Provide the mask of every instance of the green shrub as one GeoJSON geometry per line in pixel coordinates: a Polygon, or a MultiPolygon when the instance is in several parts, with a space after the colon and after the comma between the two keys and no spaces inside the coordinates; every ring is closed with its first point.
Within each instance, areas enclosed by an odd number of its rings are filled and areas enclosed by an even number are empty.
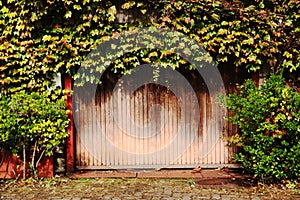
{"type": "Polygon", "coordinates": [[[0,151],[10,153],[23,158],[24,168],[23,176],[25,177],[26,165],[29,165],[32,172],[37,176],[37,167],[39,162],[44,155],[49,156],[53,154],[53,148],[59,145],[68,134],[66,129],[69,123],[69,120],[67,115],[69,111],[66,109],[65,96],[63,95],[61,90],[56,90],[52,91],[46,91],[42,93],[20,91],[8,96],[2,96],[0,99],[0,151]]]}
{"type": "Polygon", "coordinates": [[[262,181],[273,182],[288,180],[299,181],[300,175],[300,94],[294,91],[284,83],[284,77],[272,75],[263,86],[256,87],[254,81],[247,80],[240,90],[238,94],[229,94],[226,98],[226,106],[229,111],[233,111],[234,115],[227,118],[239,127],[238,132],[230,138],[230,142],[241,147],[241,151],[233,156],[234,160],[242,163],[244,167],[256,177],[262,181]]]}

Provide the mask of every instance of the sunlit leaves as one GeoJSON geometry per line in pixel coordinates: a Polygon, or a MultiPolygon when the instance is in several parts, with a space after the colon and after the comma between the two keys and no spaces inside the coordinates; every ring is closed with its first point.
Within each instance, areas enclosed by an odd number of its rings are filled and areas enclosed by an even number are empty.
{"type": "Polygon", "coordinates": [[[109,22],[113,22],[115,20],[115,16],[117,12],[116,7],[117,6],[111,6],[108,10],[108,17],[109,15],[108,20],[109,22]]]}
{"type": "Polygon", "coordinates": [[[82,9],[80,5],[73,5],[73,8],[76,10],[81,10],[82,9]]]}
{"type": "MultiPolygon", "coordinates": [[[[299,34],[296,33],[299,26],[300,6],[300,1],[290,1],[279,5],[276,1],[271,1],[267,4],[262,2],[230,1],[226,2],[212,1],[207,1],[205,5],[202,1],[185,2],[183,1],[178,1],[174,2],[170,2],[170,6],[165,6],[164,12],[173,14],[168,16],[168,21],[162,19],[164,23],[169,22],[168,26],[173,27],[188,34],[199,34],[199,42],[209,51],[214,55],[216,53],[226,55],[234,59],[234,63],[238,66],[247,67],[250,72],[259,68],[252,66],[262,65],[266,66],[275,73],[279,73],[284,66],[282,64],[291,70],[295,70],[295,66],[299,66],[299,60],[294,58],[299,56],[299,52],[294,50],[300,48],[299,34]],[[191,19],[195,21],[196,26],[192,28],[189,27],[187,22],[191,19]],[[289,54],[282,56],[286,50],[289,54]],[[257,57],[261,58],[257,61],[257,57]],[[283,61],[287,59],[290,61],[283,61]]],[[[227,62],[224,56],[220,56],[216,55],[215,58],[220,62],[227,62]]]]}
{"type": "MultiPolygon", "coordinates": [[[[133,7],[136,3],[135,1],[130,1],[125,3],[121,6],[122,8],[123,9],[129,9],[133,7]]],[[[140,2],[138,5],[139,6],[141,6],[140,2]]]]}
{"type": "MultiPolygon", "coordinates": [[[[125,1],[121,3],[112,1],[91,0],[75,1],[68,0],[60,1],[49,0],[45,2],[35,0],[26,2],[10,0],[0,7],[0,78],[1,90],[6,90],[11,87],[16,87],[11,90],[19,90],[29,84],[30,89],[44,87],[51,84],[52,77],[58,72],[74,74],[85,58],[95,47],[112,38],[116,38],[124,31],[130,30],[134,27],[154,26],[181,32],[195,40],[211,54],[217,63],[232,61],[235,66],[246,68],[250,71],[255,71],[265,65],[277,74],[283,68],[293,72],[300,67],[299,36],[300,3],[296,0],[284,2],[280,5],[273,0],[268,3],[260,1],[222,1],[218,0],[172,1],[125,1]],[[126,11],[139,14],[133,17],[133,22],[118,24],[117,16],[119,11],[126,11]]],[[[143,57],[131,53],[132,59],[127,58],[117,65],[119,69],[125,70],[130,59],[136,66],[136,58],[142,59],[146,62],[156,62],[173,63],[173,66],[178,66],[183,63],[182,59],[170,57],[168,59],[159,57],[164,54],[158,49],[143,57]],[[155,51],[158,56],[153,56],[155,51]]],[[[139,52],[133,48],[131,52],[139,52]]]]}
{"type": "Polygon", "coordinates": [[[65,15],[63,16],[67,19],[72,17],[72,12],[71,11],[67,11],[65,15]]]}
{"type": "Polygon", "coordinates": [[[52,85],[52,79],[58,71],[65,73],[73,73],[80,65],[85,56],[91,51],[98,40],[110,36],[112,27],[109,23],[114,23],[115,7],[95,0],[96,4],[89,6],[90,1],[86,1],[77,3],[70,1],[56,2],[58,1],[46,1],[50,4],[45,5],[39,1],[26,2],[20,1],[14,2],[8,1],[6,6],[0,8],[0,76],[1,93],[9,93],[24,89],[31,91],[42,90],[52,85]]]}

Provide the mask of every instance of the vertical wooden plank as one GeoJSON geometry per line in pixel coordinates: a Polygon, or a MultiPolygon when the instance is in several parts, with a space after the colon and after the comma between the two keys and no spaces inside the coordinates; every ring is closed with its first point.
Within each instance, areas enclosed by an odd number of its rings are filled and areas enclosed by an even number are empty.
{"type": "MultiPolygon", "coordinates": [[[[134,133],[137,133],[138,131],[138,109],[137,105],[138,99],[137,94],[138,96],[137,92],[134,92],[133,95],[133,122],[132,120],[133,125],[133,129],[134,133]]],[[[134,140],[135,145],[137,150],[136,149],[137,154],[136,159],[136,164],[139,165],[141,164],[140,158],[139,154],[141,150],[141,146],[139,146],[139,142],[138,142],[140,138],[140,135],[137,135],[137,140],[134,140]]]]}
{"type": "Polygon", "coordinates": [[[105,125],[106,119],[105,121],[106,116],[105,109],[105,104],[107,104],[107,101],[105,101],[105,92],[103,88],[103,86],[101,86],[100,99],[100,122],[99,127],[100,125],[101,129],[99,134],[101,134],[101,152],[99,152],[99,156],[98,158],[100,161],[101,165],[105,165],[107,164],[105,158],[106,152],[107,150],[105,138],[104,139],[105,133],[105,125]]]}
{"type": "Polygon", "coordinates": [[[137,105],[137,92],[134,92],[131,97],[132,112],[131,110],[131,119],[130,123],[131,125],[131,129],[129,130],[133,131],[130,133],[136,136],[137,137],[133,141],[131,145],[135,147],[133,151],[135,155],[133,157],[131,161],[132,164],[139,163],[140,163],[140,153],[142,148],[143,148],[140,144],[139,139],[140,141],[140,135],[135,135],[136,134],[138,130],[137,123],[137,114],[138,110],[137,105]]]}
{"type": "MultiPolygon", "coordinates": [[[[143,130],[144,139],[140,142],[142,146],[146,147],[147,151],[151,150],[150,146],[148,144],[149,139],[145,139],[149,137],[149,130],[148,132],[146,121],[147,123],[147,103],[148,105],[147,98],[147,84],[142,87],[141,95],[142,93],[142,103],[141,101],[142,109],[142,121],[141,126],[143,130]]],[[[149,162],[149,159],[144,160],[146,166],[149,162]]],[[[149,157],[148,155],[147,157],[149,157]]]]}
{"type": "Polygon", "coordinates": [[[98,134],[97,131],[97,120],[99,119],[97,115],[97,109],[98,111],[97,104],[97,93],[94,93],[94,98],[93,102],[94,106],[92,110],[93,114],[93,119],[92,117],[93,125],[93,152],[92,156],[93,160],[93,166],[97,166],[98,165],[97,160],[97,154],[99,143],[99,142],[97,134],[98,134]]]}
{"type": "MultiPolygon", "coordinates": [[[[194,123],[196,119],[192,118],[196,113],[195,109],[197,109],[194,106],[196,102],[192,101],[190,101],[188,113],[188,119],[190,122],[188,129],[188,133],[187,134],[189,135],[189,139],[187,141],[186,146],[189,146],[188,151],[189,155],[186,164],[192,164],[193,162],[193,155],[194,149],[193,144],[188,144],[193,141],[194,137],[194,123]]],[[[196,94],[193,92],[195,91],[190,91],[188,97],[192,100],[194,100],[195,99],[191,97],[196,94]]]]}
{"type": "Polygon", "coordinates": [[[212,130],[210,134],[210,143],[209,143],[211,154],[211,164],[214,164],[216,160],[216,136],[217,126],[216,111],[215,94],[212,94],[211,106],[212,112],[211,119],[212,123],[211,124],[212,130]]]}
{"type": "MultiPolygon", "coordinates": [[[[100,106],[101,96],[100,98],[101,93],[97,87],[97,91],[95,95],[95,108],[96,106],[95,115],[96,119],[94,121],[94,130],[96,138],[100,138],[99,135],[101,130],[99,125],[100,125],[101,116],[100,118],[101,109],[100,106]]],[[[95,146],[95,152],[94,156],[95,160],[95,165],[98,166],[102,164],[100,163],[99,162],[99,153],[101,153],[102,143],[101,145],[101,140],[97,140],[95,146]]],[[[99,87],[99,86],[100,85],[96,86],[99,87]]]]}
{"type": "Polygon", "coordinates": [[[85,151],[82,148],[82,140],[84,129],[84,113],[80,111],[83,111],[84,109],[84,99],[81,97],[85,95],[84,94],[81,90],[80,93],[79,101],[78,101],[80,121],[79,123],[78,132],[76,139],[78,141],[76,141],[78,145],[76,149],[80,150],[81,151],[77,151],[77,155],[79,156],[80,160],[80,166],[83,166],[84,160],[84,155],[81,153],[85,151]]]}
{"type": "MultiPolygon", "coordinates": [[[[150,128],[149,131],[153,132],[156,131],[156,124],[155,120],[157,120],[152,118],[154,117],[155,119],[154,113],[152,111],[153,107],[155,104],[155,87],[154,89],[153,84],[149,84],[147,88],[149,89],[147,89],[148,109],[147,107],[148,113],[148,119],[150,124],[148,124],[150,128]]],[[[154,158],[151,156],[150,155],[148,163],[150,164],[154,164],[154,158]]],[[[147,143],[148,146],[150,146],[154,145],[152,141],[154,140],[149,140],[147,143]]]]}
{"type": "MultiPolygon", "coordinates": [[[[122,122],[122,129],[124,129],[122,132],[121,137],[119,138],[122,148],[120,149],[124,149],[128,151],[128,149],[132,150],[132,149],[128,142],[126,142],[126,136],[131,133],[127,133],[128,129],[127,127],[128,121],[128,113],[127,115],[128,108],[127,93],[127,83],[124,83],[123,85],[123,89],[121,93],[122,101],[122,122]]],[[[121,151],[119,160],[121,160],[119,164],[124,163],[124,165],[129,165],[129,161],[130,159],[129,155],[125,152],[121,151]]]]}
{"type": "MultiPolygon", "coordinates": [[[[154,113],[155,119],[155,124],[156,130],[156,134],[162,134],[161,131],[161,113],[160,115],[158,108],[159,110],[158,106],[160,101],[159,97],[160,99],[159,93],[160,95],[160,90],[159,85],[153,85],[154,93],[154,105],[156,106],[155,111],[155,115],[154,113]]],[[[152,161],[153,163],[154,164],[159,162],[159,159],[156,157],[154,157],[152,161]]],[[[159,146],[159,141],[157,140],[155,140],[155,144],[158,149],[159,146]]]]}
{"type": "MultiPolygon", "coordinates": [[[[110,116],[110,114],[109,110],[112,109],[112,105],[113,98],[111,97],[110,88],[110,83],[107,83],[105,89],[104,88],[103,100],[107,103],[104,103],[104,123],[103,127],[104,131],[105,144],[106,152],[105,150],[104,155],[102,154],[104,157],[104,161],[105,165],[109,166],[111,165],[110,160],[110,150],[109,143],[108,143],[110,138],[109,137],[109,132],[113,130],[111,130],[109,129],[113,119],[113,116],[110,116]]],[[[113,132],[110,133],[113,134],[113,132]]]]}
{"type": "Polygon", "coordinates": [[[206,94],[207,94],[206,88],[204,83],[202,84],[203,94],[203,118],[204,116],[203,122],[203,126],[202,124],[203,130],[203,135],[202,140],[200,144],[201,144],[201,152],[202,157],[201,159],[203,164],[206,164],[207,162],[206,152],[207,152],[206,146],[204,146],[205,141],[206,143],[208,127],[207,120],[207,98],[206,94]]]}
{"type": "Polygon", "coordinates": [[[195,88],[197,100],[198,101],[197,103],[199,107],[198,108],[199,120],[197,123],[195,120],[195,125],[198,129],[197,133],[195,133],[196,135],[193,144],[194,149],[193,152],[193,164],[198,164],[200,163],[199,160],[200,153],[199,148],[199,141],[202,136],[202,131],[200,125],[201,123],[202,125],[202,120],[201,97],[201,90],[200,85],[201,87],[201,83],[199,80],[196,84],[196,88],[195,88]]]}
{"type": "Polygon", "coordinates": [[[216,120],[217,124],[216,128],[215,139],[217,143],[216,145],[215,156],[216,161],[215,162],[216,164],[220,164],[221,163],[220,159],[221,147],[221,143],[220,136],[222,132],[221,124],[222,126],[220,118],[222,118],[222,110],[220,106],[218,105],[217,98],[217,94],[215,97],[216,113],[216,120]]]}
{"type": "MultiPolygon", "coordinates": [[[[120,82],[117,82],[118,86],[117,85],[114,87],[117,87],[117,97],[116,95],[117,100],[115,101],[116,103],[117,104],[113,106],[117,109],[114,109],[114,115],[116,112],[116,117],[118,117],[114,120],[114,124],[115,134],[113,135],[114,139],[113,137],[114,144],[120,147],[121,148],[119,149],[123,149],[126,143],[121,142],[124,140],[122,136],[123,136],[122,128],[123,126],[122,111],[123,113],[122,96],[122,90],[121,88],[122,86],[120,82]]],[[[122,163],[122,165],[126,165],[125,161],[124,156],[121,155],[120,158],[124,158],[123,159],[119,159],[119,157],[117,154],[122,154],[122,152],[121,150],[118,152],[114,151],[113,156],[114,160],[113,165],[118,165],[118,163],[122,163]]]]}
{"type": "MultiPolygon", "coordinates": [[[[126,83],[126,90],[125,88],[126,94],[126,104],[128,105],[125,105],[127,109],[126,119],[127,118],[126,124],[127,122],[126,128],[128,132],[128,134],[130,134],[134,133],[133,130],[133,115],[132,110],[134,105],[133,104],[130,88],[130,87],[129,83],[126,83]]],[[[128,164],[134,164],[136,162],[137,148],[136,148],[132,150],[133,152],[132,156],[128,156],[128,160],[129,160],[128,164]]],[[[131,144],[128,144],[127,143],[128,147],[133,146],[135,146],[135,141],[132,141],[131,144]]]]}
{"type": "Polygon", "coordinates": [[[105,161],[104,160],[103,155],[105,155],[106,148],[105,147],[106,142],[104,140],[104,124],[105,120],[104,105],[107,102],[104,102],[104,92],[102,88],[104,86],[100,85],[98,86],[100,91],[99,92],[99,111],[98,116],[99,114],[99,119],[98,124],[99,130],[97,130],[97,132],[101,141],[99,141],[100,145],[98,155],[97,157],[99,165],[105,165],[105,161]]]}
{"type": "MultiPolygon", "coordinates": [[[[188,131],[189,131],[189,127],[190,123],[189,118],[189,109],[190,101],[188,92],[186,87],[187,86],[183,87],[183,91],[182,91],[184,99],[184,111],[183,115],[184,121],[183,127],[184,131],[179,133],[179,134],[183,134],[186,136],[183,139],[183,141],[178,141],[184,144],[181,145],[185,146],[186,142],[186,140],[189,140],[190,134],[188,131]]],[[[182,159],[180,163],[177,164],[185,164],[188,160],[189,155],[190,153],[188,149],[186,153],[188,154],[185,159],[185,161],[182,161],[182,159]]],[[[178,148],[177,153],[178,156],[180,153],[178,148]]],[[[182,144],[177,144],[180,145],[182,144]]]]}
{"type": "MultiPolygon", "coordinates": [[[[157,133],[156,133],[159,137],[154,138],[156,139],[157,149],[159,149],[163,148],[162,139],[166,133],[165,127],[166,125],[166,120],[164,110],[165,103],[164,100],[164,94],[165,96],[164,90],[164,86],[160,85],[157,85],[157,100],[158,100],[157,104],[159,107],[158,118],[159,128],[157,133]]],[[[156,164],[160,164],[163,160],[164,159],[164,155],[162,153],[161,155],[157,155],[156,160],[156,164]]]]}
{"type": "Polygon", "coordinates": [[[94,165],[94,142],[95,144],[94,136],[95,132],[94,131],[94,119],[95,121],[94,108],[93,110],[94,106],[95,102],[94,103],[95,94],[91,94],[89,90],[88,95],[89,95],[89,99],[92,99],[92,101],[87,104],[89,112],[88,113],[87,128],[88,126],[88,133],[86,136],[88,141],[87,145],[89,145],[90,146],[86,149],[89,149],[88,154],[89,165],[94,165]]]}
{"type": "Polygon", "coordinates": [[[215,103],[218,105],[216,105],[217,109],[217,119],[216,119],[218,123],[216,124],[218,124],[217,129],[218,133],[216,137],[217,142],[218,140],[216,151],[216,162],[217,164],[222,163],[221,160],[221,154],[225,152],[224,151],[222,152],[221,150],[222,146],[221,148],[222,142],[221,142],[222,126],[221,128],[222,123],[221,118],[223,117],[222,114],[222,108],[217,104],[219,103],[215,103]]]}
{"type": "MultiPolygon", "coordinates": [[[[162,138],[162,148],[166,148],[168,143],[169,143],[168,139],[168,135],[174,135],[175,131],[174,133],[173,125],[172,108],[172,104],[171,106],[172,100],[172,92],[169,88],[165,88],[164,95],[164,101],[165,115],[164,124],[166,124],[165,128],[164,126],[165,133],[162,138]]],[[[166,152],[164,155],[163,153],[163,158],[164,160],[168,160],[168,156],[166,152]]]]}
{"type": "MultiPolygon", "coordinates": [[[[177,99],[174,93],[173,92],[171,97],[170,95],[169,107],[169,111],[171,111],[170,116],[170,127],[171,127],[170,131],[170,135],[176,135],[178,133],[177,124],[178,117],[180,112],[180,108],[179,97],[177,99]]],[[[165,143],[167,146],[170,141],[169,137],[167,136],[165,136],[165,143]]],[[[174,89],[177,90],[177,88],[174,89]]]]}
{"type": "Polygon", "coordinates": [[[78,114],[80,121],[78,124],[78,134],[76,134],[76,139],[77,147],[76,145],[77,154],[79,157],[80,161],[79,165],[82,166],[83,164],[84,158],[82,154],[83,151],[81,147],[81,138],[82,133],[84,130],[83,126],[84,122],[84,113],[79,111],[83,111],[84,107],[83,108],[84,102],[84,101],[82,97],[84,95],[82,91],[80,91],[80,96],[78,102],[79,112],[78,114]]]}
{"type": "MultiPolygon", "coordinates": [[[[137,124],[139,128],[139,132],[134,133],[138,135],[141,137],[141,140],[138,140],[138,144],[141,149],[142,147],[142,153],[147,152],[148,147],[145,144],[145,137],[146,133],[144,129],[143,128],[143,108],[144,104],[143,99],[143,86],[138,89],[137,90],[138,101],[136,107],[137,105],[138,111],[138,117],[137,124]]],[[[142,165],[146,165],[147,161],[143,155],[141,163],[142,165]]],[[[140,151],[139,155],[141,153],[140,151]]]]}
{"type": "Polygon", "coordinates": [[[203,98],[204,99],[203,104],[203,116],[205,117],[203,121],[203,125],[202,125],[204,129],[203,134],[203,140],[201,144],[202,150],[202,156],[203,164],[208,164],[208,159],[207,155],[208,149],[207,145],[204,144],[207,144],[208,133],[209,123],[207,123],[209,118],[208,116],[209,116],[208,112],[209,112],[208,106],[208,102],[207,91],[205,84],[202,85],[204,93],[203,98]]]}
{"type": "MultiPolygon", "coordinates": [[[[132,145],[128,142],[125,141],[125,138],[128,137],[127,128],[127,117],[128,119],[127,110],[127,103],[126,98],[127,94],[126,89],[126,84],[128,83],[123,83],[121,94],[121,103],[122,101],[121,108],[121,112],[122,110],[121,116],[122,124],[122,128],[121,133],[119,138],[118,136],[118,143],[121,143],[121,146],[125,148],[123,149],[132,149],[131,147],[132,145]]],[[[121,150],[119,154],[119,160],[118,165],[120,165],[122,163],[126,164],[124,165],[128,165],[132,162],[131,161],[129,154],[124,154],[122,150],[121,150]]]]}
{"type": "MultiPolygon", "coordinates": [[[[118,108],[118,104],[119,90],[117,90],[117,94],[115,96],[112,92],[114,88],[115,85],[113,83],[111,86],[110,93],[110,97],[114,98],[113,99],[111,106],[111,108],[106,111],[113,117],[111,118],[113,119],[109,120],[110,128],[113,130],[108,130],[107,133],[108,137],[111,138],[112,146],[116,145],[116,140],[118,133],[118,128],[115,123],[116,123],[116,117],[118,117],[119,112],[118,108]]],[[[118,158],[116,155],[116,151],[114,146],[111,150],[110,148],[109,155],[110,165],[113,166],[116,164],[118,158]]]]}
{"type": "MultiPolygon", "coordinates": [[[[172,101],[171,97],[172,99],[171,91],[167,88],[165,88],[163,95],[164,104],[163,106],[165,110],[164,111],[164,123],[163,121],[164,127],[164,132],[161,138],[161,145],[160,149],[162,148],[166,148],[167,144],[170,141],[167,141],[168,135],[173,135],[174,133],[173,126],[172,128],[173,123],[172,116],[172,108],[170,104],[172,101]]],[[[166,164],[162,161],[167,160],[168,160],[167,156],[168,156],[165,152],[161,157],[161,161],[159,161],[163,164],[166,164]]],[[[158,139],[160,139],[159,137],[158,139]]]]}
{"type": "MultiPolygon", "coordinates": [[[[136,93],[132,91],[129,89],[128,92],[128,100],[130,105],[129,108],[128,115],[129,119],[128,121],[129,125],[128,126],[129,134],[132,135],[136,134],[136,112],[137,110],[135,102],[136,100],[136,93]]],[[[138,152],[139,154],[138,142],[139,136],[137,135],[135,139],[130,142],[132,143],[128,144],[132,150],[132,156],[128,156],[130,157],[130,164],[134,164],[138,162],[139,157],[138,152]]],[[[130,83],[126,83],[128,84],[128,88],[131,88],[130,85],[130,83]]]]}
{"type": "Polygon", "coordinates": [[[75,102],[76,107],[75,110],[76,118],[76,122],[78,126],[75,128],[77,128],[76,133],[76,152],[77,162],[76,164],[81,166],[82,165],[81,162],[82,161],[81,156],[81,149],[80,138],[79,138],[82,131],[81,124],[82,123],[81,117],[82,117],[80,113],[82,103],[83,103],[81,98],[78,97],[82,95],[79,94],[81,93],[77,94],[75,102]]]}
{"type": "MultiPolygon", "coordinates": [[[[195,102],[193,101],[190,108],[191,110],[190,116],[191,122],[190,131],[194,131],[191,134],[191,142],[192,142],[190,146],[190,163],[192,164],[196,164],[195,157],[198,153],[195,147],[196,147],[197,142],[196,140],[197,138],[195,137],[199,137],[198,134],[199,133],[196,133],[194,128],[199,127],[200,120],[199,121],[196,121],[196,119],[191,118],[197,114],[201,115],[200,114],[200,109],[199,109],[198,94],[197,96],[198,92],[199,94],[198,87],[195,87],[195,91],[193,91],[193,93],[196,99],[195,98],[195,102]],[[198,106],[198,107],[196,106],[197,104],[198,106]]],[[[198,84],[197,82],[193,84],[198,84]]],[[[199,115],[199,120],[200,118],[200,116],[199,115]]]]}
{"type": "Polygon", "coordinates": [[[81,132],[80,137],[80,143],[82,151],[81,154],[82,156],[83,166],[87,166],[89,162],[88,161],[88,152],[86,148],[86,145],[90,144],[88,143],[86,135],[89,134],[88,126],[87,122],[88,120],[88,111],[89,113],[88,106],[89,102],[87,102],[86,95],[87,95],[85,90],[84,92],[83,99],[82,107],[83,106],[82,110],[84,110],[83,120],[82,121],[83,123],[81,125],[83,129],[81,132]]]}
{"type": "Polygon", "coordinates": [[[111,166],[113,163],[111,156],[112,150],[109,142],[111,142],[113,141],[112,137],[115,133],[114,134],[114,129],[113,125],[114,121],[114,98],[116,98],[112,95],[111,88],[111,83],[109,83],[109,84],[105,90],[105,98],[107,103],[105,106],[105,140],[107,141],[106,146],[107,150],[105,156],[106,165],[111,166]]]}
{"type": "MultiPolygon", "coordinates": [[[[161,123],[160,127],[160,133],[157,133],[157,137],[156,138],[158,141],[158,145],[159,143],[158,149],[166,149],[167,137],[172,135],[171,125],[171,121],[169,107],[168,102],[169,104],[169,97],[168,88],[165,86],[160,85],[159,88],[160,88],[159,93],[160,99],[159,103],[161,107],[160,112],[161,110],[161,115],[160,119],[161,123]]],[[[170,161],[166,152],[163,153],[158,155],[157,161],[158,159],[158,164],[169,164],[168,161],[170,161]]]]}
{"type": "MultiPolygon", "coordinates": [[[[93,123],[94,118],[93,113],[93,106],[94,102],[92,101],[87,104],[89,112],[86,114],[88,115],[87,122],[88,134],[86,134],[86,139],[88,142],[86,146],[85,144],[86,149],[88,149],[88,165],[93,165],[93,158],[94,140],[93,123]],[[88,145],[90,146],[87,146],[88,145]]],[[[95,97],[89,97],[89,99],[93,99],[95,97]]],[[[89,93],[89,95],[93,95],[91,94],[89,93]]]]}

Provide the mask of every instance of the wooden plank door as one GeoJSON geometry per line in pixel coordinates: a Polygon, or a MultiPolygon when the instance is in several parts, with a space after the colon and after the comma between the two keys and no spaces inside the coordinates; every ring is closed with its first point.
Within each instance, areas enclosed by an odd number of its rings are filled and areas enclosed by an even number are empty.
{"type": "MultiPolygon", "coordinates": [[[[96,94],[92,94],[87,90],[82,90],[76,94],[75,111],[77,128],[76,137],[76,164],[78,169],[99,169],[160,168],[164,167],[173,168],[188,168],[200,165],[210,167],[230,164],[234,148],[227,147],[222,137],[236,128],[223,120],[226,113],[216,100],[217,94],[209,94],[207,88],[200,75],[195,72],[181,70],[182,74],[190,83],[193,88],[193,94],[184,87],[177,89],[177,94],[181,93],[180,97],[167,87],[153,83],[145,84],[129,94],[127,89],[129,83],[120,83],[118,76],[112,73],[108,72],[103,76],[102,85],[98,86],[96,94]],[[197,102],[192,102],[192,95],[196,95],[197,102]],[[199,117],[195,119],[195,113],[199,113],[199,117]],[[119,83],[121,87],[116,87],[119,83]]],[[[236,85],[228,82],[226,86],[228,90],[236,85]]]]}

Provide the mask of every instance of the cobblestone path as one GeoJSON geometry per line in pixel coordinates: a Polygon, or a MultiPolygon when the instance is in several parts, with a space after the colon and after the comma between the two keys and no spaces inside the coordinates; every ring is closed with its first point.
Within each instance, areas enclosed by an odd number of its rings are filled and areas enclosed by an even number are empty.
{"type": "Polygon", "coordinates": [[[224,200],[235,199],[250,199],[254,200],[259,199],[300,199],[300,196],[291,191],[276,189],[270,189],[269,187],[266,189],[254,187],[244,187],[230,184],[222,185],[215,185],[207,186],[199,185],[192,179],[146,179],[128,178],[124,179],[120,178],[116,179],[107,178],[85,179],[78,179],[61,178],[57,179],[50,179],[36,182],[28,180],[24,182],[20,181],[16,183],[12,181],[4,181],[0,182],[0,199],[23,199],[50,199],[55,200],[59,199],[72,200],[112,199],[115,200],[150,199],[154,200],[163,199],[167,200],[180,199],[184,200],[201,199],[220,199],[224,200]]]}

